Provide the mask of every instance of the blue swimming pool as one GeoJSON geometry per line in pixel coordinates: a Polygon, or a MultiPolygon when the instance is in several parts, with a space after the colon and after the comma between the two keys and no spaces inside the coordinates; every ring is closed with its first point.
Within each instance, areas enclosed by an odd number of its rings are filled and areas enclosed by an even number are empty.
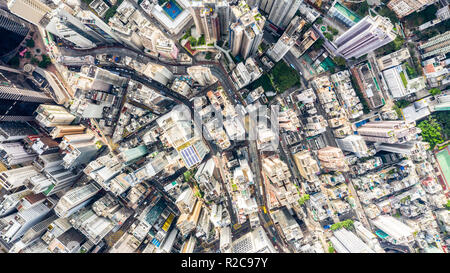
{"type": "Polygon", "coordinates": [[[169,16],[173,20],[182,12],[182,8],[173,0],[170,0],[164,4],[163,9],[169,16]]]}

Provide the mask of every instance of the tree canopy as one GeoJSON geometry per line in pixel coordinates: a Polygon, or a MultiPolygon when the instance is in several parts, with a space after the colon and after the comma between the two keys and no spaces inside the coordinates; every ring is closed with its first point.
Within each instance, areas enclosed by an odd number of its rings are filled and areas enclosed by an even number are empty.
{"type": "Polygon", "coordinates": [[[429,90],[429,93],[434,96],[442,93],[443,92],[439,89],[437,88],[433,88],[429,90]]]}
{"type": "Polygon", "coordinates": [[[331,230],[334,231],[339,229],[344,228],[348,230],[353,228],[353,224],[354,224],[353,220],[349,219],[333,224],[331,227],[331,230]]]}
{"type": "Polygon", "coordinates": [[[52,63],[50,58],[46,55],[42,55],[42,59],[38,64],[38,66],[42,68],[46,68],[52,63]]]}
{"type": "Polygon", "coordinates": [[[436,145],[444,142],[442,135],[442,129],[436,119],[430,116],[428,119],[421,122],[416,126],[422,130],[421,134],[423,138],[424,141],[429,143],[430,145],[430,149],[433,149],[436,145]]]}
{"type": "Polygon", "coordinates": [[[294,69],[289,66],[285,63],[285,62],[281,61],[276,64],[271,72],[273,81],[278,89],[279,92],[283,92],[288,89],[300,83],[300,78],[298,72],[294,69]]]}

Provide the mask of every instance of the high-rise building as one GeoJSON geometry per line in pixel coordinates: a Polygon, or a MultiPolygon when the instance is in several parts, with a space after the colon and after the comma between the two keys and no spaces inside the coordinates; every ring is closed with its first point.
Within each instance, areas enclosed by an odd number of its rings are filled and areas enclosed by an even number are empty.
{"type": "Polygon", "coordinates": [[[69,221],[75,229],[79,230],[84,235],[92,242],[97,245],[114,227],[114,224],[107,218],[97,215],[92,209],[84,208],[74,213],[74,214],[69,217],[69,221]]]}
{"type": "Polygon", "coordinates": [[[85,164],[91,161],[96,154],[100,147],[99,142],[93,135],[85,133],[87,134],[65,135],[60,143],[60,147],[65,153],[63,160],[64,161],[62,165],[66,168],[72,168],[82,164],[85,164]]]}
{"type": "Polygon", "coordinates": [[[192,0],[189,8],[195,24],[197,33],[205,36],[206,43],[210,43],[220,39],[220,37],[227,34],[230,17],[230,11],[229,2],[222,0],[192,0]]]}
{"type": "Polygon", "coordinates": [[[159,54],[163,57],[173,59],[177,59],[179,50],[173,40],[166,37],[159,29],[152,25],[144,28],[139,31],[139,35],[141,39],[143,45],[146,51],[149,51],[154,54],[159,54]]]}
{"type": "Polygon", "coordinates": [[[37,204],[30,207],[21,209],[17,213],[13,214],[1,219],[0,220],[1,235],[2,239],[8,243],[14,242],[22,236],[26,232],[35,225],[44,219],[49,213],[53,208],[55,204],[55,200],[51,199],[46,199],[42,202],[38,202],[37,204]]]}
{"type": "Polygon", "coordinates": [[[175,203],[181,213],[191,213],[194,207],[195,203],[197,199],[194,194],[192,188],[189,187],[181,193],[178,197],[175,203]]]}
{"type": "Polygon", "coordinates": [[[396,13],[397,17],[401,18],[421,9],[426,6],[436,2],[435,0],[391,0],[387,5],[388,7],[396,13]]]}
{"type": "Polygon", "coordinates": [[[416,128],[414,121],[410,122],[406,121],[373,121],[367,123],[359,128],[358,129],[358,134],[362,136],[364,140],[372,142],[391,143],[404,143],[408,141],[413,140],[417,138],[417,134],[420,133],[420,129],[416,128]]]}
{"type": "Polygon", "coordinates": [[[167,114],[157,119],[157,122],[159,126],[163,131],[164,142],[169,146],[173,147],[178,153],[182,160],[184,165],[189,169],[193,168],[198,165],[209,152],[209,149],[200,137],[199,129],[195,125],[192,120],[190,115],[190,111],[188,107],[184,105],[177,105],[167,114]]]}
{"type": "Polygon", "coordinates": [[[53,102],[53,99],[48,96],[44,93],[31,90],[14,87],[6,86],[1,86],[0,89],[0,99],[5,100],[21,101],[25,102],[46,103],[53,102]]]}
{"type": "Polygon", "coordinates": [[[314,159],[309,151],[305,150],[294,154],[294,160],[299,171],[302,177],[306,179],[309,182],[313,182],[319,179],[317,175],[320,171],[320,169],[318,165],[316,160],[314,159]]]}
{"type": "Polygon", "coordinates": [[[268,20],[278,27],[283,28],[287,26],[291,21],[298,9],[303,0],[274,0],[274,3],[269,15],[268,20]]]}
{"type": "Polygon", "coordinates": [[[53,10],[48,6],[39,0],[9,0],[7,5],[11,12],[16,15],[36,25],[41,25],[41,21],[44,17],[53,10]]]}
{"type": "Polygon", "coordinates": [[[438,35],[433,36],[425,42],[421,43],[418,47],[420,51],[422,59],[426,59],[433,56],[438,55],[444,55],[450,52],[450,30],[438,35]]]}
{"type": "Polygon", "coordinates": [[[38,107],[40,103],[52,103],[53,99],[48,96],[44,93],[22,88],[13,84],[10,86],[6,86],[4,85],[0,86],[0,121],[30,121],[34,118],[32,116],[34,110],[38,107]]]}
{"type": "Polygon", "coordinates": [[[9,253],[18,253],[23,249],[30,245],[37,240],[46,232],[48,227],[52,222],[58,218],[56,215],[52,214],[51,215],[36,224],[32,227],[26,232],[24,234],[20,241],[16,242],[9,251],[9,253]]]}
{"type": "Polygon", "coordinates": [[[58,125],[69,125],[75,118],[75,116],[71,114],[67,111],[65,107],[60,106],[56,105],[47,105],[41,104],[36,110],[37,115],[36,115],[35,119],[41,126],[46,127],[54,127],[58,125]]]}
{"type": "Polygon", "coordinates": [[[60,138],[66,135],[79,134],[83,134],[85,131],[85,127],[82,125],[58,125],[51,131],[50,135],[53,139],[60,138]]]}
{"type": "Polygon", "coordinates": [[[346,137],[341,139],[336,139],[336,141],[339,147],[340,148],[344,151],[353,152],[356,156],[361,157],[367,157],[368,155],[368,148],[363,137],[358,135],[350,135],[346,137]]]}
{"type": "Polygon", "coordinates": [[[300,31],[303,27],[307,21],[302,20],[296,16],[291,22],[283,34],[273,46],[269,49],[267,53],[270,58],[275,62],[280,61],[289,50],[293,47],[300,35],[300,31]]]}
{"type": "Polygon", "coordinates": [[[27,123],[23,122],[7,122],[5,121],[0,123],[0,143],[4,142],[8,142],[25,139],[28,136],[37,134],[37,130],[36,130],[27,123]]]}
{"type": "Polygon", "coordinates": [[[149,62],[145,68],[141,73],[164,85],[167,85],[174,77],[173,73],[166,67],[161,65],[150,62],[149,62]]]}
{"type": "Polygon", "coordinates": [[[336,39],[335,43],[337,47],[336,53],[347,59],[349,59],[353,57],[358,58],[392,41],[396,38],[396,34],[393,31],[393,25],[388,18],[377,15],[376,17],[367,16],[357,23],[336,39]]]}
{"type": "Polygon", "coordinates": [[[330,170],[345,172],[349,170],[348,164],[346,163],[344,154],[343,154],[341,149],[335,147],[329,146],[328,146],[319,150],[317,155],[319,160],[320,160],[320,164],[323,169],[330,170]]]}
{"type": "Polygon", "coordinates": [[[191,213],[185,213],[181,214],[177,221],[176,225],[177,229],[179,229],[181,234],[184,236],[188,234],[193,231],[196,227],[199,219],[200,214],[203,208],[203,202],[199,200],[197,200],[193,209],[191,213]]]}
{"type": "Polygon", "coordinates": [[[40,173],[26,180],[26,184],[27,188],[31,190],[35,193],[42,193],[47,196],[57,193],[66,189],[72,186],[79,178],[81,173],[73,170],[69,170],[65,169],[62,165],[59,165],[54,167],[46,169],[43,173],[40,173]]]}
{"type": "Polygon", "coordinates": [[[187,68],[187,72],[190,77],[196,82],[197,82],[202,86],[207,86],[212,84],[217,81],[216,77],[212,75],[211,70],[209,67],[197,66],[191,66],[187,68]]]}
{"type": "Polygon", "coordinates": [[[269,209],[283,206],[290,207],[297,202],[300,197],[297,189],[291,179],[291,174],[288,165],[284,162],[277,156],[265,157],[262,162],[262,166],[266,188],[267,197],[269,209]]]}
{"type": "Polygon", "coordinates": [[[251,57],[244,62],[241,62],[237,64],[231,75],[238,89],[240,89],[252,82],[258,79],[262,74],[262,70],[257,64],[255,60],[251,57]]]}
{"type": "Polygon", "coordinates": [[[260,0],[259,7],[259,9],[266,13],[267,14],[269,14],[272,8],[275,1],[276,0],[260,0]]]}
{"type": "Polygon", "coordinates": [[[96,46],[101,43],[101,39],[97,35],[93,36],[87,28],[82,24],[80,20],[73,16],[72,12],[68,6],[61,4],[61,5],[52,10],[50,14],[50,19],[49,24],[45,25],[45,29],[51,33],[68,41],[72,43],[77,47],[82,48],[92,48],[96,46]]]}
{"type": "Polygon", "coordinates": [[[259,227],[242,236],[238,239],[232,242],[231,253],[275,253],[277,252],[274,247],[272,243],[268,237],[262,226],[259,227]]]}
{"type": "Polygon", "coordinates": [[[337,253],[376,253],[372,249],[353,233],[345,229],[340,229],[333,232],[333,235],[330,240],[337,253]]]}
{"type": "Polygon", "coordinates": [[[7,63],[17,54],[20,47],[19,46],[25,38],[29,31],[29,27],[26,22],[14,15],[0,8],[0,31],[2,34],[3,39],[8,39],[8,43],[2,43],[0,46],[0,58],[3,62],[7,63]]]}
{"type": "Polygon", "coordinates": [[[70,190],[61,197],[54,209],[56,214],[61,218],[65,218],[68,217],[83,207],[87,205],[92,199],[100,190],[94,183],[90,183],[70,190]]]}
{"type": "Polygon", "coordinates": [[[231,232],[231,228],[228,226],[227,226],[220,229],[220,249],[221,253],[230,253],[231,249],[232,239],[231,232]]]}
{"type": "Polygon", "coordinates": [[[37,155],[36,153],[26,151],[24,148],[23,144],[19,142],[12,142],[8,143],[1,143],[0,146],[0,160],[6,164],[8,166],[13,166],[13,165],[29,163],[35,159],[37,155]]]}
{"type": "Polygon", "coordinates": [[[216,180],[214,176],[214,172],[216,168],[214,160],[211,157],[209,160],[203,163],[198,167],[197,171],[194,176],[195,179],[198,183],[200,188],[204,193],[204,199],[207,201],[215,200],[219,200],[221,196],[221,187],[220,183],[216,180]]]}
{"type": "Polygon", "coordinates": [[[263,30],[265,19],[259,12],[257,8],[250,9],[243,0],[239,4],[239,5],[231,7],[232,19],[233,22],[230,27],[229,43],[230,45],[232,55],[235,56],[240,55],[244,59],[256,53],[261,42],[262,42],[263,30]]]}
{"type": "Polygon", "coordinates": [[[121,41],[119,37],[112,31],[111,27],[98,17],[91,11],[87,10],[81,10],[76,13],[76,17],[81,23],[84,27],[84,31],[89,35],[95,39],[97,45],[106,44],[116,44],[121,41]]]}
{"type": "Polygon", "coordinates": [[[38,174],[38,172],[35,167],[31,166],[26,166],[18,168],[9,170],[1,172],[0,175],[0,184],[4,189],[9,190],[15,189],[21,187],[19,186],[23,186],[26,180],[27,179],[33,176],[38,174]]]}
{"type": "Polygon", "coordinates": [[[109,27],[101,21],[98,17],[93,19],[93,13],[84,25],[81,20],[75,17],[75,11],[66,4],[61,2],[57,4],[50,2],[44,3],[39,0],[10,0],[8,6],[12,13],[36,25],[44,28],[51,33],[72,43],[77,47],[82,48],[91,48],[101,44],[110,43],[114,43],[114,39],[111,31],[109,35],[105,30],[109,27]]]}

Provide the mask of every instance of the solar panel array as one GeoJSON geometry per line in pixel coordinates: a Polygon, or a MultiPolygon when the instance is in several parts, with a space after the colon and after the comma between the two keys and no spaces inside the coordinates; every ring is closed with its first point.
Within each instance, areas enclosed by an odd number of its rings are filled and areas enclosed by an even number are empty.
{"type": "Polygon", "coordinates": [[[188,168],[189,168],[194,165],[201,161],[195,151],[193,147],[194,146],[190,146],[186,148],[182,150],[181,149],[181,154],[188,168]]]}

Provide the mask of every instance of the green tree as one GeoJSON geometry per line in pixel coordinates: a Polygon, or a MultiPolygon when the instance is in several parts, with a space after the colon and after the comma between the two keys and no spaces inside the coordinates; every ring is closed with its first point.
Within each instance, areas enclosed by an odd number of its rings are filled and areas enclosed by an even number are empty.
{"type": "Polygon", "coordinates": [[[436,119],[437,121],[441,126],[444,139],[449,139],[450,137],[450,116],[447,111],[442,111],[444,112],[437,112],[433,113],[432,117],[436,119]]]}
{"type": "Polygon", "coordinates": [[[330,41],[333,41],[334,37],[331,33],[327,32],[323,33],[323,34],[325,37],[326,38],[330,41]]]}
{"type": "Polygon", "coordinates": [[[405,66],[407,74],[409,78],[413,78],[417,77],[417,73],[416,70],[407,63],[406,62],[405,66]]]}
{"type": "Polygon", "coordinates": [[[31,59],[31,63],[35,65],[39,63],[39,60],[37,58],[33,57],[31,59]]]}
{"type": "Polygon", "coordinates": [[[321,23],[322,25],[323,21],[322,17],[318,17],[315,22],[316,22],[316,24],[320,25],[321,23]]]}
{"type": "Polygon", "coordinates": [[[185,182],[189,182],[191,178],[193,175],[191,172],[192,171],[187,171],[183,173],[183,175],[185,182]]]}
{"type": "Polygon", "coordinates": [[[30,48],[33,48],[35,45],[35,43],[33,39],[27,39],[26,42],[26,46],[30,48]]]}
{"type": "Polygon", "coordinates": [[[380,15],[384,17],[388,17],[392,23],[398,23],[399,21],[398,17],[396,16],[395,12],[388,8],[387,6],[383,5],[377,11],[380,15]]]}
{"type": "Polygon", "coordinates": [[[38,64],[38,66],[42,68],[46,68],[52,63],[50,58],[46,55],[44,55],[46,54],[42,55],[42,59],[38,64]]]}
{"type": "Polygon", "coordinates": [[[338,56],[333,59],[337,66],[341,67],[345,67],[346,66],[346,62],[345,58],[338,56]]]}
{"type": "Polygon", "coordinates": [[[445,206],[447,210],[450,210],[450,200],[448,200],[446,205],[445,206]]]}
{"type": "Polygon", "coordinates": [[[315,42],[311,47],[311,48],[316,49],[320,49],[325,41],[323,38],[319,38],[319,39],[315,41],[315,42]]]}
{"type": "Polygon", "coordinates": [[[444,142],[443,138],[441,133],[442,129],[437,120],[430,116],[428,119],[421,122],[416,126],[422,130],[421,134],[423,138],[424,141],[429,143],[430,145],[430,149],[434,149],[436,145],[444,142]]]}
{"type": "Polygon", "coordinates": [[[19,59],[18,55],[16,55],[11,59],[9,60],[8,64],[13,67],[18,67],[20,63],[20,59],[19,59]]]}
{"type": "Polygon", "coordinates": [[[25,58],[29,59],[33,56],[31,56],[31,52],[29,51],[28,50],[25,54],[25,58]]]}
{"type": "Polygon", "coordinates": [[[272,80],[275,84],[278,89],[279,92],[283,92],[288,89],[296,85],[300,82],[300,78],[298,72],[294,69],[286,64],[285,62],[281,61],[280,60],[274,67],[271,72],[272,77],[271,78],[272,80]]]}
{"type": "Polygon", "coordinates": [[[394,105],[392,109],[395,111],[398,117],[402,117],[402,112],[401,108],[396,105],[394,105]]]}
{"type": "Polygon", "coordinates": [[[435,96],[442,93],[443,92],[439,89],[437,88],[433,88],[429,90],[429,93],[434,96],[435,96]]]}
{"type": "Polygon", "coordinates": [[[327,26],[327,30],[331,32],[333,35],[337,35],[339,33],[338,30],[330,26],[327,26]]]}
{"type": "Polygon", "coordinates": [[[197,45],[197,41],[194,37],[190,36],[188,39],[191,46],[193,46],[193,47],[197,45]]]}
{"type": "Polygon", "coordinates": [[[305,195],[302,195],[298,201],[298,202],[301,207],[304,203],[305,204],[306,201],[310,199],[310,196],[307,194],[303,194],[305,195]]]}
{"type": "Polygon", "coordinates": [[[104,20],[107,24],[108,23],[110,19],[114,16],[117,11],[117,7],[115,6],[111,7],[106,11],[104,18],[104,20]]]}
{"type": "Polygon", "coordinates": [[[203,35],[202,34],[198,40],[198,45],[204,45],[205,43],[205,36],[203,35]]]}
{"type": "Polygon", "coordinates": [[[404,99],[401,99],[397,101],[396,100],[395,105],[400,108],[404,108],[410,105],[411,103],[408,101],[404,99]]]}
{"type": "Polygon", "coordinates": [[[334,253],[335,252],[335,248],[333,246],[331,242],[329,242],[328,252],[330,253],[334,253]]]}
{"type": "Polygon", "coordinates": [[[212,56],[211,52],[207,52],[205,55],[205,59],[209,60],[213,57],[212,56]]]}

